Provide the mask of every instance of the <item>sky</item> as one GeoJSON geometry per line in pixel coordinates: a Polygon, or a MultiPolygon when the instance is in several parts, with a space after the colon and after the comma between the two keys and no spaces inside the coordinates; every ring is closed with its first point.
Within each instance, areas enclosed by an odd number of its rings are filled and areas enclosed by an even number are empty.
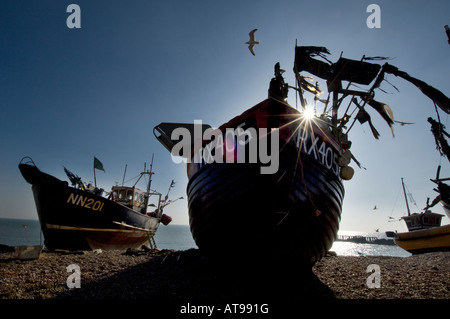
{"type": "MultiPolygon", "coordinates": [[[[154,154],[152,188],[165,194],[172,179],[176,182],[170,198],[185,197],[165,209],[175,224],[188,224],[186,166],[175,164],[166,150],[153,136],[153,128],[161,122],[193,122],[198,120],[216,127],[265,99],[275,63],[279,62],[285,71],[285,81],[294,86],[293,64],[295,44],[328,47],[333,63],[341,55],[346,58],[360,60],[362,55],[391,57],[390,63],[414,77],[419,78],[450,96],[450,48],[443,26],[450,23],[450,2],[446,0],[347,1],[321,0],[269,1],[265,0],[189,1],[174,0],[154,1],[85,1],[79,0],[0,1],[0,218],[38,219],[30,185],[22,177],[17,166],[23,156],[30,156],[42,171],[67,181],[63,165],[87,182],[93,181],[93,157],[98,157],[106,171],[96,171],[97,185],[107,190],[116,182],[121,182],[127,164],[127,180],[138,175],[154,154]],[[368,28],[367,19],[373,12],[366,12],[371,3],[380,7],[380,28],[368,28]],[[80,28],[69,28],[67,22],[73,11],[67,9],[71,3],[80,7],[80,28]],[[247,48],[248,32],[256,28],[257,44],[254,57],[247,48]]],[[[349,135],[352,144],[352,152],[366,169],[356,168],[353,180],[343,182],[346,188],[340,229],[350,231],[407,230],[403,222],[388,222],[388,216],[399,218],[407,213],[401,183],[402,176],[417,205],[411,205],[412,212],[417,212],[425,206],[427,197],[434,198],[437,194],[430,179],[435,177],[437,166],[442,165],[441,177],[450,176],[450,163],[437,153],[427,117],[437,117],[433,103],[413,85],[390,74],[387,78],[400,92],[384,82],[375,99],[390,105],[396,120],[416,123],[408,126],[394,125],[395,138],[381,118],[369,110],[375,126],[382,136],[375,141],[368,126],[356,123],[349,135]]],[[[288,102],[295,106],[295,94],[291,90],[288,102]]],[[[447,124],[447,114],[440,112],[442,123],[447,124]]],[[[436,205],[433,211],[444,214],[442,207],[436,205]]],[[[442,224],[450,223],[445,216],[442,224]]]]}

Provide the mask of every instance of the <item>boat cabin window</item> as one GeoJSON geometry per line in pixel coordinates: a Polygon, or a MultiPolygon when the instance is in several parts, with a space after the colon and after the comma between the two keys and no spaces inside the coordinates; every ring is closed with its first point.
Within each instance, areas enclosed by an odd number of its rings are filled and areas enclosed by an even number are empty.
{"type": "Polygon", "coordinates": [[[120,189],[118,192],[118,196],[119,200],[125,200],[126,198],[126,190],[124,189],[120,189]]]}
{"type": "Polygon", "coordinates": [[[145,194],[140,190],[136,188],[131,188],[125,187],[123,188],[115,188],[111,191],[113,191],[113,195],[116,201],[123,202],[127,204],[141,205],[141,204],[145,202],[145,194]]]}
{"type": "Polygon", "coordinates": [[[131,189],[117,189],[119,190],[114,190],[114,195],[116,195],[118,199],[118,200],[123,201],[129,201],[133,199],[133,190],[131,189]]]}

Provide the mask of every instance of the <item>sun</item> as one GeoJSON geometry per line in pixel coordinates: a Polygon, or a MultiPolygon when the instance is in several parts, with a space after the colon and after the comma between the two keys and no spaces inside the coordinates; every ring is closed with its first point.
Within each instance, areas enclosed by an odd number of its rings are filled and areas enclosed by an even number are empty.
{"type": "Polygon", "coordinates": [[[312,120],[315,116],[315,111],[313,107],[306,106],[306,107],[302,112],[302,117],[306,120],[312,120]]]}

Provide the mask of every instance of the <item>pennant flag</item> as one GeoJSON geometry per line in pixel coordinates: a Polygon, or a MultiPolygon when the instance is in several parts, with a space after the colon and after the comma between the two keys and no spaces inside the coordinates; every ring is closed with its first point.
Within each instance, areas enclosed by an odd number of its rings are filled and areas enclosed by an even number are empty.
{"type": "Polygon", "coordinates": [[[368,122],[369,125],[371,129],[373,136],[377,139],[379,139],[380,134],[379,133],[376,129],[372,123],[370,115],[358,104],[356,98],[351,101],[359,108],[359,111],[356,116],[356,119],[362,124],[366,122],[368,122]]]}
{"type": "Polygon", "coordinates": [[[66,168],[63,165],[64,169],[64,170],[67,176],[72,184],[72,186],[75,186],[79,178],[74,174],[66,168]]]}
{"type": "Polygon", "coordinates": [[[66,168],[63,165],[64,169],[64,170],[72,185],[72,186],[76,187],[78,185],[83,191],[85,188],[84,184],[81,179],[81,178],[74,174],[66,168]]]}
{"type": "Polygon", "coordinates": [[[357,114],[356,117],[357,120],[362,124],[370,120],[370,116],[365,110],[361,108],[357,114]]]}
{"type": "Polygon", "coordinates": [[[367,103],[375,109],[382,117],[387,123],[389,126],[391,130],[393,137],[394,133],[392,125],[394,124],[393,116],[393,112],[392,111],[388,105],[371,99],[367,103]]]}
{"type": "Polygon", "coordinates": [[[389,106],[381,102],[376,101],[372,99],[367,102],[367,104],[368,104],[374,108],[382,117],[387,123],[390,127],[394,122],[393,117],[393,113],[389,106]]]}
{"type": "Polygon", "coordinates": [[[102,163],[95,157],[94,158],[94,169],[96,169],[103,170],[105,173],[105,170],[102,163]]]}
{"type": "Polygon", "coordinates": [[[383,67],[384,71],[393,74],[402,78],[408,81],[414,85],[419,89],[447,114],[450,114],[450,99],[446,96],[440,91],[424,82],[407,74],[407,73],[400,70],[398,68],[387,63],[383,67]]]}

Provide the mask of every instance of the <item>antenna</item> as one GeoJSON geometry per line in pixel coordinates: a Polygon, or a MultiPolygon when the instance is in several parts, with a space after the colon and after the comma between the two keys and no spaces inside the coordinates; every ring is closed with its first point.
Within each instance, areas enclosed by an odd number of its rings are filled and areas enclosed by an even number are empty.
{"type": "Polygon", "coordinates": [[[127,164],[126,163],[123,177],[122,186],[124,186],[125,177],[127,168],[127,164]]]}

